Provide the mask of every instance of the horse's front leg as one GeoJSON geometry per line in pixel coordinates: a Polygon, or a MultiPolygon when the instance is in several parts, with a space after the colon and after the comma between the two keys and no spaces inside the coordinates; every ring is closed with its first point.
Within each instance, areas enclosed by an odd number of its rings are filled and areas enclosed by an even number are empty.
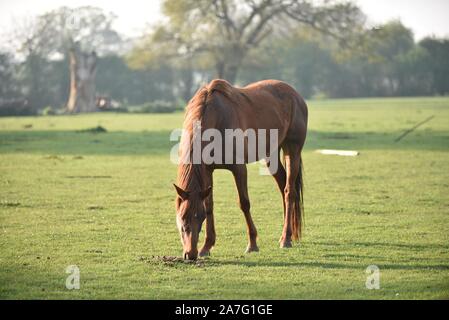
{"type": "Polygon", "coordinates": [[[231,170],[234,176],[236,184],[238,190],[239,200],[240,207],[244,214],[247,225],[247,230],[249,241],[246,251],[246,253],[255,252],[259,251],[256,240],[257,240],[257,231],[251,216],[250,211],[250,203],[248,194],[247,179],[247,170],[246,165],[234,165],[231,170]]]}
{"type": "Polygon", "coordinates": [[[216,236],[214,223],[213,206],[213,190],[212,190],[209,196],[206,200],[205,204],[206,208],[206,228],[205,241],[203,246],[200,250],[199,254],[201,257],[208,256],[210,255],[210,251],[215,244],[216,236]]]}

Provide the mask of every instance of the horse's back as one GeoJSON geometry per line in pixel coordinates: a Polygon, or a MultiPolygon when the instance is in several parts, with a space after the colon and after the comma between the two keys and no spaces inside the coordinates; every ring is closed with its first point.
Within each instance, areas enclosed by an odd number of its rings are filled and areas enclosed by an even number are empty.
{"type": "Polygon", "coordinates": [[[304,135],[307,128],[308,114],[307,104],[298,92],[291,86],[284,81],[272,80],[264,80],[250,84],[240,90],[250,97],[252,97],[254,108],[263,115],[264,120],[270,121],[270,115],[276,118],[276,114],[281,119],[284,125],[283,127],[288,126],[287,136],[296,140],[298,133],[304,135]]]}
{"type": "Polygon", "coordinates": [[[292,86],[285,82],[278,80],[270,79],[268,80],[264,80],[252,83],[241,89],[249,93],[252,92],[256,94],[261,94],[262,92],[266,92],[272,95],[282,101],[287,99],[291,99],[295,100],[297,108],[307,117],[307,106],[304,100],[300,94],[292,86]]]}
{"type": "Polygon", "coordinates": [[[305,134],[307,126],[307,106],[304,100],[295,89],[285,82],[277,80],[264,80],[250,84],[242,88],[234,87],[225,80],[217,79],[210,82],[207,87],[209,94],[208,103],[215,106],[208,110],[217,114],[216,119],[220,118],[222,126],[226,128],[257,129],[279,129],[279,139],[297,140],[301,143],[305,138],[305,134]]]}
{"type": "Polygon", "coordinates": [[[281,108],[285,108],[289,109],[288,117],[289,121],[289,124],[286,136],[287,140],[293,141],[303,146],[307,132],[308,116],[308,108],[306,102],[298,92],[291,86],[285,82],[277,80],[263,80],[250,85],[246,87],[250,89],[270,91],[270,92],[281,101],[281,108]]]}

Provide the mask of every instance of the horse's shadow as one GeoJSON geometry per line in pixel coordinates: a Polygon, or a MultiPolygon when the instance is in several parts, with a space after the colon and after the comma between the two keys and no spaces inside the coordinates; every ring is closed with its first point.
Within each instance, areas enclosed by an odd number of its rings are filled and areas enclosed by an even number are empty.
{"type": "MultiPolygon", "coordinates": [[[[272,267],[277,268],[294,267],[298,268],[307,267],[327,269],[355,269],[362,270],[366,269],[367,265],[362,263],[355,264],[353,263],[318,262],[275,262],[253,261],[231,260],[213,260],[209,265],[222,265],[253,267],[272,267]]],[[[438,270],[449,270],[449,264],[446,265],[442,264],[422,265],[410,264],[410,265],[401,263],[397,264],[393,262],[387,263],[380,263],[376,265],[381,269],[388,270],[438,270]]]]}
{"type": "MultiPolygon", "coordinates": [[[[348,254],[341,250],[334,250],[337,252],[330,254],[324,254],[321,260],[326,259],[334,261],[281,261],[245,260],[245,258],[228,260],[216,259],[211,258],[206,265],[224,265],[252,267],[265,267],[282,268],[289,267],[304,268],[302,267],[329,269],[356,269],[358,270],[367,268],[366,259],[373,262],[369,264],[376,264],[380,269],[389,270],[449,270],[449,262],[446,264],[437,262],[429,264],[429,260],[421,257],[414,257],[412,253],[406,258],[403,257],[397,261],[392,261],[390,258],[382,256],[348,254]],[[337,262],[334,260],[341,260],[345,258],[345,262],[337,262]]],[[[372,242],[359,242],[350,244],[351,246],[366,247],[386,247],[397,250],[406,249],[408,252],[412,250],[444,250],[449,252],[449,245],[439,244],[411,244],[372,242]]],[[[348,245],[346,244],[314,242],[309,245],[320,246],[335,247],[348,245]]]]}

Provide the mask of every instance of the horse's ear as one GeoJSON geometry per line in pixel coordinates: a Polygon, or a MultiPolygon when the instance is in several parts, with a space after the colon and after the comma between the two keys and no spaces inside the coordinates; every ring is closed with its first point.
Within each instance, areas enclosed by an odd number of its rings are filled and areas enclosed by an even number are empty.
{"type": "Polygon", "coordinates": [[[183,200],[189,199],[188,198],[189,196],[189,192],[186,191],[179,187],[175,184],[173,184],[179,197],[183,200]]]}
{"type": "Polygon", "coordinates": [[[207,198],[210,194],[212,190],[212,186],[209,186],[208,188],[200,192],[201,199],[203,200],[207,198]]]}

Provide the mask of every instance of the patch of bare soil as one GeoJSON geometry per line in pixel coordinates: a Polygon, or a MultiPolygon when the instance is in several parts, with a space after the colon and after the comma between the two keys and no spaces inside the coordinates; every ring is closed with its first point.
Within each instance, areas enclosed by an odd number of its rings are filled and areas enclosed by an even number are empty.
{"type": "Polygon", "coordinates": [[[193,265],[198,267],[202,267],[206,264],[204,259],[199,259],[194,261],[188,260],[184,260],[183,258],[175,256],[157,256],[145,257],[141,256],[143,257],[139,257],[139,260],[148,263],[162,263],[163,265],[172,266],[187,264],[188,265],[193,265]]]}

